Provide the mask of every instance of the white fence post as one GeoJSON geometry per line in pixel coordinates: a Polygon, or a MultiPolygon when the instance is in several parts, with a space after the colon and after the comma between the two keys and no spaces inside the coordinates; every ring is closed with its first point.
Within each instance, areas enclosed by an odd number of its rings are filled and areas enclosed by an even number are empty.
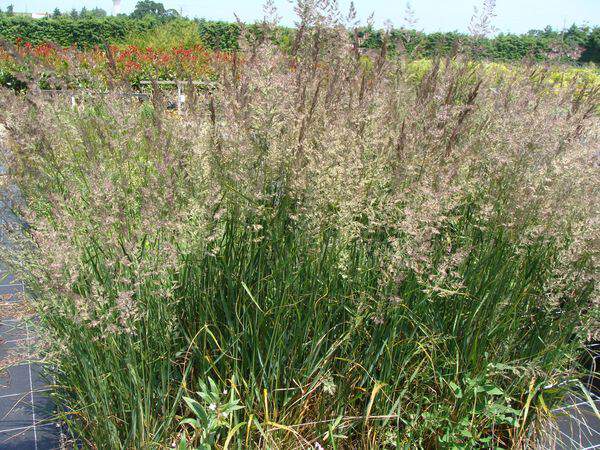
{"type": "Polygon", "coordinates": [[[177,84],[177,108],[179,112],[181,110],[182,102],[182,94],[181,83],[178,79],[177,84]]]}

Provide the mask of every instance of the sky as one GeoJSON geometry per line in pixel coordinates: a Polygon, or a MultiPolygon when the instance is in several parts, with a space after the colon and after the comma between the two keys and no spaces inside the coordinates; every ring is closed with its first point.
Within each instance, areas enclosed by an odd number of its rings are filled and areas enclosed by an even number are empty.
{"type": "MultiPolygon", "coordinates": [[[[496,16],[492,23],[499,32],[523,33],[531,29],[540,29],[550,24],[553,28],[561,29],[575,23],[581,25],[600,25],[600,0],[496,0],[496,16]]],[[[411,0],[410,4],[417,20],[415,28],[428,32],[439,31],[467,31],[474,7],[481,4],[482,0],[411,0]]],[[[176,9],[191,17],[232,21],[236,15],[244,21],[252,22],[263,17],[263,0],[163,0],[164,7],[176,9]]],[[[375,25],[381,27],[387,20],[396,26],[403,26],[407,0],[354,0],[359,18],[364,22],[373,12],[375,25]]],[[[0,0],[0,6],[4,11],[9,4],[13,4],[16,12],[52,12],[56,6],[63,11],[69,11],[73,8],[81,9],[82,5],[88,8],[99,7],[112,12],[112,0],[0,0]]],[[[295,17],[289,0],[274,0],[284,25],[293,25],[295,17]]],[[[136,0],[122,0],[121,12],[128,13],[133,10],[136,0]]],[[[346,10],[351,0],[338,0],[342,10],[346,10]]]]}

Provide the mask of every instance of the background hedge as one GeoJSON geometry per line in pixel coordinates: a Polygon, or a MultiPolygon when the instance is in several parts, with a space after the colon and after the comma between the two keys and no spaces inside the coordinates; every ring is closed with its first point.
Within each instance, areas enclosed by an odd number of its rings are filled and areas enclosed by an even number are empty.
{"type": "Polygon", "coordinates": [[[51,42],[63,46],[76,45],[80,47],[89,47],[107,42],[114,42],[123,40],[129,34],[139,32],[150,29],[158,25],[159,21],[149,16],[143,19],[131,19],[127,17],[111,17],[76,19],[65,17],[37,19],[15,16],[0,16],[0,37],[13,42],[20,37],[24,41],[36,44],[51,42]]]}
{"type": "MultiPolygon", "coordinates": [[[[437,53],[446,53],[457,46],[479,57],[496,60],[519,60],[526,57],[542,60],[551,58],[571,62],[600,64],[600,27],[573,26],[564,31],[556,31],[549,27],[543,30],[534,30],[522,35],[510,34],[501,34],[493,38],[476,38],[459,32],[431,33],[424,33],[411,30],[394,30],[390,36],[391,47],[397,49],[401,48],[416,56],[427,57],[437,53]]],[[[65,16],[42,19],[2,15],[0,19],[0,37],[14,42],[18,38],[36,44],[51,42],[64,46],[76,45],[80,47],[89,47],[106,42],[124,42],[128,35],[149,30],[165,22],[158,18],[150,16],[138,19],[125,16],[76,18],[65,16]]],[[[238,24],[219,21],[196,20],[199,34],[206,46],[212,49],[226,51],[235,49],[240,30],[238,24]]],[[[364,48],[379,48],[383,41],[384,36],[381,30],[367,28],[359,30],[364,48]]],[[[279,28],[278,40],[288,41],[293,29],[279,28]]]]}

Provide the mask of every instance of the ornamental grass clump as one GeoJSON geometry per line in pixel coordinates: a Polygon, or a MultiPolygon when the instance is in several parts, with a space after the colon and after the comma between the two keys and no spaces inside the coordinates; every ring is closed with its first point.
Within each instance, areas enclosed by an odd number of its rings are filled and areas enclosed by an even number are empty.
{"type": "Polygon", "coordinates": [[[364,53],[339,16],[313,9],[299,9],[301,19],[293,42],[285,53],[259,34],[240,41],[240,51],[214,64],[215,88],[202,91],[190,86],[185,107],[178,114],[166,110],[166,100],[157,88],[148,103],[122,97],[119,85],[102,98],[82,93],[74,106],[68,100],[2,91],[2,119],[7,129],[4,188],[19,219],[6,236],[5,256],[26,280],[31,298],[38,311],[48,373],[55,378],[54,397],[71,432],[86,446],[97,448],[163,448],[173,443],[184,448],[394,448],[518,447],[536,439],[537,426],[567,391],[576,388],[581,343],[598,335],[598,216],[600,200],[598,90],[578,80],[559,89],[547,90],[546,71],[534,66],[499,77],[459,56],[435,60],[421,79],[414,79],[403,57],[364,53]]]}

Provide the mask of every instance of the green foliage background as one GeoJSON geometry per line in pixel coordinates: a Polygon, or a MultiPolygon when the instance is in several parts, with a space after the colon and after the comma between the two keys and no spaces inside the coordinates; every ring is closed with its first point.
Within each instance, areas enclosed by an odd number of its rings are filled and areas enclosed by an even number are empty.
{"type": "MultiPolygon", "coordinates": [[[[501,34],[493,38],[476,38],[460,32],[426,33],[410,30],[394,29],[389,38],[393,48],[403,48],[414,56],[427,57],[439,52],[446,53],[459,44],[480,58],[499,60],[519,60],[526,57],[531,57],[537,60],[544,60],[553,49],[559,47],[562,51],[558,58],[566,61],[582,63],[593,62],[600,65],[600,27],[578,26],[574,25],[564,31],[556,31],[549,27],[543,30],[533,30],[524,35],[508,34],[501,34]]],[[[123,42],[131,34],[147,32],[166,20],[148,15],[142,18],[133,18],[125,16],[73,18],[66,16],[36,20],[25,17],[0,15],[0,37],[13,42],[18,38],[36,44],[51,42],[65,46],[76,45],[80,47],[88,47],[108,42],[123,42]]],[[[209,49],[229,51],[236,48],[240,29],[239,24],[219,21],[176,19],[193,21],[197,26],[200,37],[209,49]]],[[[364,28],[359,31],[363,47],[370,48],[380,48],[385,34],[380,30],[364,28]]],[[[276,39],[284,44],[293,30],[279,27],[276,39]]]]}
{"type": "Polygon", "coordinates": [[[33,19],[27,17],[9,16],[1,16],[0,21],[0,37],[14,43],[18,37],[35,45],[50,42],[63,46],[75,45],[81,47],[90,47],[108,42],[120,41],[132,33],[140,33],[156,27],[160,22],[156,19],[149,16],[142,19],[131,19],[127,17],[112,17],[73,19],[68,17],[33,19]]]}

